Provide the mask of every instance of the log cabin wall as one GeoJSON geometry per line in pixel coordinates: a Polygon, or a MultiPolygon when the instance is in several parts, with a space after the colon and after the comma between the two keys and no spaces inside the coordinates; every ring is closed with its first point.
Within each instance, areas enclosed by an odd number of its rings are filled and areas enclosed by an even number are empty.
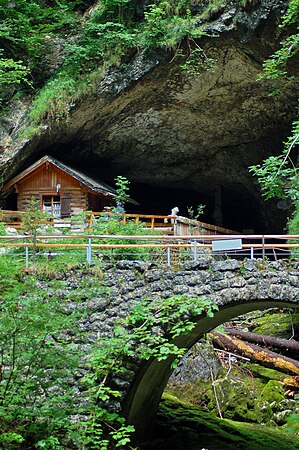
{"type": "Polygon", "coordinates": [[[39,198],[41,207],[42,209],[42,199],[44,195],[55,196],[59,195],[61,199],[61,211],[66,211],[65,216],[76,214],[81,212],[87,209],[87,197],[89,189],[84,185],[67,173],[53,165],[49,163],[45,163],[45,165],[37,169],[21,180],[17,183],[16,188],[18,195],[18,210],[26,210],[28,200],[33,197],[39,198]],[[63,202],[65,202],[69,202],[68,208],[64,208],[63,202]],[[57,185],[61,186],[57,191],[57,185]]]}

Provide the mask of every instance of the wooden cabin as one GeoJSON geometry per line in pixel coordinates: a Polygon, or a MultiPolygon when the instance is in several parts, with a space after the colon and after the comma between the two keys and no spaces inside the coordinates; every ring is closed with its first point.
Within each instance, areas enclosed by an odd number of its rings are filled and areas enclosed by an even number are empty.
{"type": "Polygon", "coordinates": [[[55,218],[64,218],[87,210],[98,211],[102,211],[105,206],[111,205],[116,194],[115,190],[106,184],[95,180],[59,161],[49,156],[45,156],[6,183],[3,187],[4,194],[9,195],[13,193],[17,193],[17,211],[25,211],[29,200],[33,197],[39,201],[41,209],[55,218]]]}

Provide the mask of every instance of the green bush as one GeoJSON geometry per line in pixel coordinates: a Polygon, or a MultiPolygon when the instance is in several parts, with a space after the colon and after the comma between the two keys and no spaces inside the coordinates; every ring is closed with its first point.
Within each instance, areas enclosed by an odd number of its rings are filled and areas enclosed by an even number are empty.
{"type": "MultiPolygon", "coordinates": [[[[288,224],[288,233],[292,235],[299,235],[299,202],[298,202],[292,217],[289,221],[288,224]]],[[[293,257],[299,257],[299,248],[297,249],[293,249],[292,248],[291,253],[293,257]]],[[[299,246],[299,240],[290,240],[289,243],[298,244],[299,246]]]]}
{"type": "MultiPolygon", "coordinates": [[[[151,234],[150,229],[145,227],[141,223],[137,224],[129,221],[125,223],[121,221],[113,219],[112,217],[108,220],[101,216],[97,221],[93,231],[94,234],[103,235],[128,236],[140,236],[140,239],[120,239],[122,238],[93,239],[93,244],[116,244],[118,245],[143,244],[146,242],[142,238],[142,236],[151,234]]],[[[161,249],[155,248],[154,249],[148,248],[116,248],[111,250],[99,249],[104,258],[129,259],[136,259],[147,260],[161,253],[161,249]]]]}

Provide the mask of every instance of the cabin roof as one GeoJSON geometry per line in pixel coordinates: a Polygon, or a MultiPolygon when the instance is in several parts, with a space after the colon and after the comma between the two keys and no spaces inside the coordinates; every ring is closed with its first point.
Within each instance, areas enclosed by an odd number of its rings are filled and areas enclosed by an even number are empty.
{"type": "Polygon", "coordinates": [[[7,192],[9,190],[17,183],[33,171],[41,166],[47,162],[52,164],[67,173],[74,178],[85,185],[93,191],[97,193],[101,193],[110,196],[115,197],[117,193],[114,189],[102,181],[98,181],[67,165],[50,156],[46,155],[45,156],[26,169],[3,185],[3,190],[7,192]]]}

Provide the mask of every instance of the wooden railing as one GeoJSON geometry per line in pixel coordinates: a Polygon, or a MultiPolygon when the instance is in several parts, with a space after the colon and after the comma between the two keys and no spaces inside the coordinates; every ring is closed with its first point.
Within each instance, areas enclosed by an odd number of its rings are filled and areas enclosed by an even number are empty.
{"type": "Polygon", "coordinates": [[[174,228],[173,224],[175,220],[175,216],[156,215],[140,214],[120,214],[109,212],[91,212],[89,216],[89,227],[93,229],[98,220],[105,221],[116,219],[123,223],[133,223],[137,225],[139,224],[150,229],[152,231],[159,231],[163,233],[169,234],[173,234],[174,228]],[[169,219],[169,222],[166,220],[169,219]]]}
{"type": "Polygon", "coordinates": [[[136,214],[127,214],[117,215],[116,213],[106,212],[91,212],[89,216],[89,227],[92,229],[98,220],[106,220],[118,218],[122,223],[129,223],[142,224],[142,226],[150,228],[151,231],[158,231],[163,234],[179,236],[188,235],[192,235],[194,236],[199,235],[222,234],[236,234],[237,232],[233,230],[220,227],[181,216],[136,214]]]}
{"type": "Polygon", "coordinates": [[[234,230],[221,227],[203,222],[181,216],[177,216],[175,223],[175,235],[181,236],[186,235],[198,236],[203,235],[213,235],[239,234],[234,230]]]}
{"type": "Polygon", "coordinates": [[[26,213],[21,211],[5,210],[0,210],[0,222],[4,223],[6,227],[10,227],[15,228],[19,230],[22,229],[22,216],[26,213]]]}
{"type": "MultiPolygon", "coordinates": [[[[177,235],[175,236],[191,235],[228,234],[237,234],[234,230],[224,228],[191,219],[181,216],[162,215],[142,214],[120,214],[109,212],[86,212],[86,221],[90,229],[94,229],[98,220],[104,221],[112,219],[116,219],[124,223],[130,223],[141,224],[144,228],[149,228],[152,232],[156,231],[168,235],[177,235]]],[[[22,219],[25,213],[24,211],[0,210],[0,222],[4,222],[5,226],[15,228],[19,230],[23,229],[22,219]]],[[[64,219],[55,219],[47,219],[46,223],[53,225],[57,222],[62,226],[64,219]]],[[[69,218],[65,220],[69,222],[69,218]]]]}
{"type": "MultiPolygon", "coordinates": [[[[26,213],[25,211],[2,210],[0,210],[0,211],[0,222],[3,222],[6,228],[10,228],[8,227],[14,228],[18,230],[22,230],[23,228],[23,218],[26,213]]],[[[52,218],[47,218],[39,224],[43,224],[54,225],[54,219],[52,218]]]]}

